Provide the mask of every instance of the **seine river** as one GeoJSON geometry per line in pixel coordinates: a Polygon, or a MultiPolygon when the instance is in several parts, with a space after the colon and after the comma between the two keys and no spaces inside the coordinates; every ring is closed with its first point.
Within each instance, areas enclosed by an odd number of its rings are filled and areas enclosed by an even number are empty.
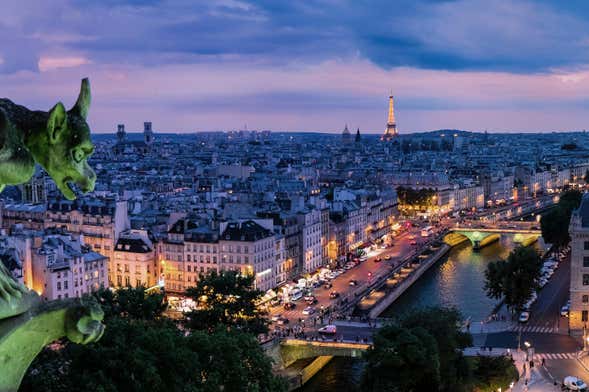
{"type": "MultiPolygon", "coordinates": [[[[482,249],[478,252],[474,252],[470,244],[466,243],[453,248],[449,253],[427,272],[390,307],[383,313],[382,317],[393,317],[404,313],[413,308],[435,305],[456,306],[466,318],[470,317],[473,322],[473,327],[488,316],[497,302],[486,297],[484,290],[484,272],[487,264],[500,258],[505,258],[515,246],[510,236],[502,236],[500,240],[482,249]]],[[[332,392],[344,390],[350,392],[359,390],[359,382],[361,377],[363,364],[361,360],[354,360],[346,358],[335,358],[300,390],[306,392],[332,392]]],[[[537,242],[534,246],[539,249],[541,245],[537,242]]]]}

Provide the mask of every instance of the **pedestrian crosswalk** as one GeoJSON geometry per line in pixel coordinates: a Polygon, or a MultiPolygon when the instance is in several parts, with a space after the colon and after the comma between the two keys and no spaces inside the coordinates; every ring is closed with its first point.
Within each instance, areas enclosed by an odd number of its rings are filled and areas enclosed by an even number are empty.
{"type": "Polygon", "coordinates": [[[517,332],[540,333],[559,333],[558,328],[542,326],[537,326],[529,325],[525,326],[518,325],[514,326],[510,326],[508,330],[510,331],[517,332]]]}
{"type": "Polygon", "coordinates": [[[575,352],[569,352],[567,353],[538,353],[534,355],[534,359],[545,359],[550,360],[569,359],[576,359],[577,357],[577,353],[575,352]]]}

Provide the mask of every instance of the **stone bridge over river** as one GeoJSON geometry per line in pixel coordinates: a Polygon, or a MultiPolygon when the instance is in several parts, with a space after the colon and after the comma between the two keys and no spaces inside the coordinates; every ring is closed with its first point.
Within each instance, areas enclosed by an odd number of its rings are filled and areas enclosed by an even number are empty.
{"type": "Polygon", "coordinates": [[[539,229],[528,222],[509,222],[509,225],[499,223],[492,225],[460,225],[451,229],[449,233],[444,236],[444,242],[449,245],[453,246],[465,241],[469,240],[475,250],[479,249],[498,240],[502,234],[512,234],[514,242],[527,246],[535,242],[541,236],[541,232],[539,229]]]}

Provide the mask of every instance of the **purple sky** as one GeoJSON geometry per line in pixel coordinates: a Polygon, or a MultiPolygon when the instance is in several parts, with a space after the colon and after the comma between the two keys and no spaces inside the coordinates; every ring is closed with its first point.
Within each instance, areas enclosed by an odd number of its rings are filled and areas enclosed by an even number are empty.
{"type": "Polygon", "coordinates": [[[89,122],[95,132],[115,132],[117,123],[125,123],[128,130],[140,130],[144,121],[153,121],[155,131],[185,132],[238,129],[246,125],[251,129],[340,132],[345,124],[365,132],[382,132],[386,121],[388,92],[394,93],[399,132],[452,128],[497,131],[548,131],[589,129],[589,3],[583,0],[547,1],[470,0],[466,1],[398,0],[350,1],[324,0],[287,1],[185,0],[3,0],[0,15],[0,95],[35,109],[48,109],[59,100],[70,106],[76,99],[81,77],[90,76],[93,98],[89,122]]]}

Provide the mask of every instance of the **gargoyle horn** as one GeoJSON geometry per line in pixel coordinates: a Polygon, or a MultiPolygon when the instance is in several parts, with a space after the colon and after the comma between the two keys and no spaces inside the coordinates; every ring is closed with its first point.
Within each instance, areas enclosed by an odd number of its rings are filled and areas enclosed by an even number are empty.
{"type": "Polygon", "coordinates": [[[79,95],[76,102],[74,106],[70,111],[79,115],[86,120],[89,109],[91,101],[91,93],[89,79],[84,77],[81,82],[81,86],[79,95]]]}

